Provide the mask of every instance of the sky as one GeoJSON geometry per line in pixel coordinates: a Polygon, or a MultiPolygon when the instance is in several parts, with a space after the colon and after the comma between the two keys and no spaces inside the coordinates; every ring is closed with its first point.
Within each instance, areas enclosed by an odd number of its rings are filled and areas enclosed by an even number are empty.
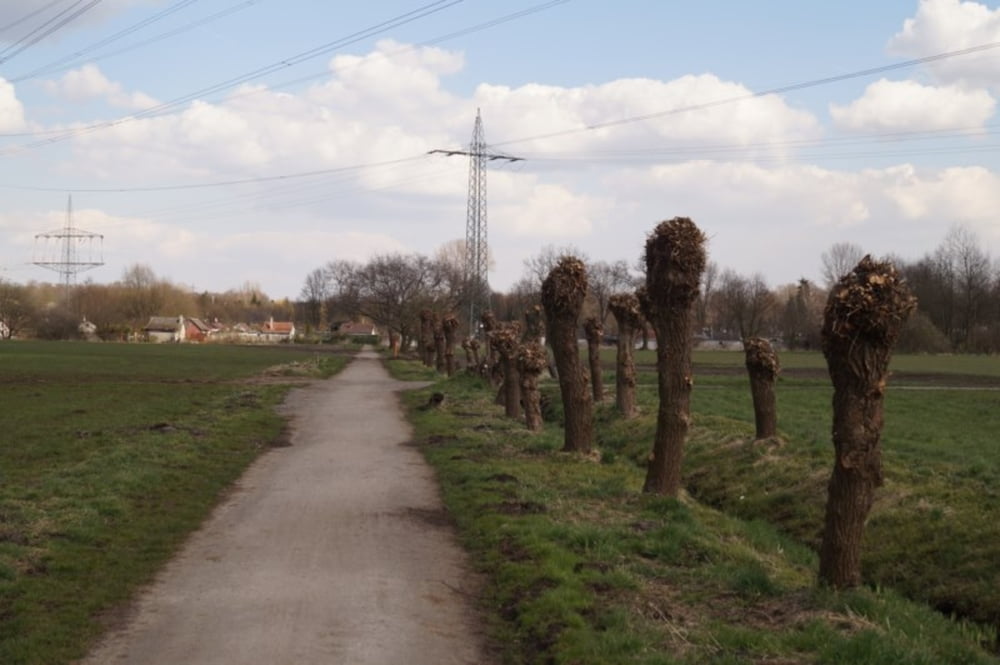
{"type": "Polygon", "coordinates": [[[364,3],[322,0],[20,0],[0,5],[0,280],[58,282],[60,274],[35,264],[64,261],[63,229],[70,220],[74,263],[98,264],[76,275],[77,282],[114,283],[135,263],[194,291],[220,292],[254,283],[272,298],[297,298],[308,273],[334,260],[364,261],[376,254],[433,252],[465,234],[469,160],[428,151],[468,148],[478,109],[490,150],[524,159],[491,162],[487,178],[491,287],[505,291],[524,274],[524,261],[547,246],[572,247],[592,260],[638,262],[647,234],[663,219],[688,216],[709,236],[709,260],[744,275],[761,274],[774,288],[804,278],[820,281],[821,255],[835,243],[850,242],[875,255],[915,260],[934,250],[955,225],[969,229],[994,258],[1000,253],[1000,0],[899,0],[678,2],[673,0],[382,0],[364,3]]]}

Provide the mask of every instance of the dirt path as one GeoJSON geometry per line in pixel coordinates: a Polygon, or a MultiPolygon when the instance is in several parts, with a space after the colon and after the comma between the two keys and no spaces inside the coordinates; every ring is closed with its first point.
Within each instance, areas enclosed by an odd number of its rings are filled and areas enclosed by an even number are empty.
{"type": "Polygon", "coordinates": [[[475,613],[464,591],[470,588],[463,555],[446,524],[431,472],[417,451],[404,445],[410,434],[392,391],[408,385],[391,379],[373,353],[365,351],[335,378],[293,392],[286,406],[293,418],[292,446],[271,451],[252,466],[233,492],[138,600],[132,616],[85,660],[86,665],[130,663],[146,665],[265,665],[469,664],[486,662],[475,613]]]}

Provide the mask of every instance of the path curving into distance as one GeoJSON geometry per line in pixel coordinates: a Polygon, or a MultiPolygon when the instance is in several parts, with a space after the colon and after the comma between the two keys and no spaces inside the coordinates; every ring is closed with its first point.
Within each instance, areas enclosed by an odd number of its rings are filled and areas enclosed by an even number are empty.
{"type": "Polygon", "coordinates": [[[107,635],[84,661],[85,665],[313,665],[435,665],[488,663],[478,616],[467,592],[473,590],[465,558],[446,520],[432,472],[416,449],[405,444],[411,436],[394,392],[412,385],[391,379],[374,352],[362,351],[339,375],[292,392],[285,406],[293,427],[290,447],[275,448],[252,465],[228,498],[139,597],[125,625],[107,635]]]}

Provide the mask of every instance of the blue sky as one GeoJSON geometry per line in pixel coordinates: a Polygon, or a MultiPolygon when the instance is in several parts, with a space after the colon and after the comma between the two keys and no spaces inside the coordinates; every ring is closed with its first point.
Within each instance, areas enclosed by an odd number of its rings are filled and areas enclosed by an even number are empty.
{"type": "Polygon", "coordinates": [[[273,297],[296,297],[308,272],[334,259],[363,260],[375,252],[432,252],[464,234],[467,162],[424,154],[428,149],[466,145],[477,107],[483,111],[487,141],[528,160],[492,169],[488,178],[493,287],[507,289],[522,273],[523,260],[546,245],[573,246],[595,260],[637,259],[646,233],[661,219],[689,215],[709,234],[711,260],[744,274],[762,273],[772,286],[819,276],[820,254],[835,242],[853,242],[872,252],[915,259],[934,249],[954,224],[968,226],[994,256],[1000,248],[1000,185],[995,98],[1000,92],[1000,48],[777,95],[752,96],[772,89],[1000,41],[1000,9],[996,1],[925,0],[824,3],[780,1],[703,3],[572,0],[547,7],[543,0],[345,3],[314,0],[105,0],[56,32],[16,54],[14,43],[73,0],[20,0],[1,7],[0,31],[0,278],[23,282],[58,278],[31,264],[56,248],[34,236],[64,224],[67,192],[74,192],[74,226],[103,235],[102,266],[80,277],[115,282],[129,264],[144,263],[160,275],[198,290],[224,291],[254,281],[273,297]],[[296,56],[421,8],[440,11],[298,62],[296,56]],[[465,35],[441,38],[513,13],[543,7],[540,11],[465,35]],[[162,13],[168,14],[122,39],[95,47],[119,32],[162,13]],[[642,114],[652,118],[585,131],[587,125],[613,123],[642,114]]]}

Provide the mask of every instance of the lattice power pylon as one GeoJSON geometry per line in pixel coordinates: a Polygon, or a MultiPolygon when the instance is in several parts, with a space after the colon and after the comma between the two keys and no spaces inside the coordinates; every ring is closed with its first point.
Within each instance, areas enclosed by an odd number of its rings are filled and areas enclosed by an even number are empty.
{"type": "Polygon", "coordinates": [[[35,253],[33,264],[60,273],[67,297],[68,297],[79,273],[104,265],[102,256],[103,248],[103,235],[75,228],[72,224],[72,196],[68,200],[65,226],[53,231],[37,234],[35,238],[35,253]]]}
{"type": "Polygon", "coordinates": [[[469,327],[470,335],[476,336],[479,316],[489,307],[488,260],[487,189],[486,164],[490,161],[516,162],[524,159],[489,150],[486,141],[480,112],[478,108],[469,150],[433,150],[428,154],[443,154],[447,156],[466,155],[470,158],[465,245],[465,259],[464,270],[469,303],[469,327]]]}

